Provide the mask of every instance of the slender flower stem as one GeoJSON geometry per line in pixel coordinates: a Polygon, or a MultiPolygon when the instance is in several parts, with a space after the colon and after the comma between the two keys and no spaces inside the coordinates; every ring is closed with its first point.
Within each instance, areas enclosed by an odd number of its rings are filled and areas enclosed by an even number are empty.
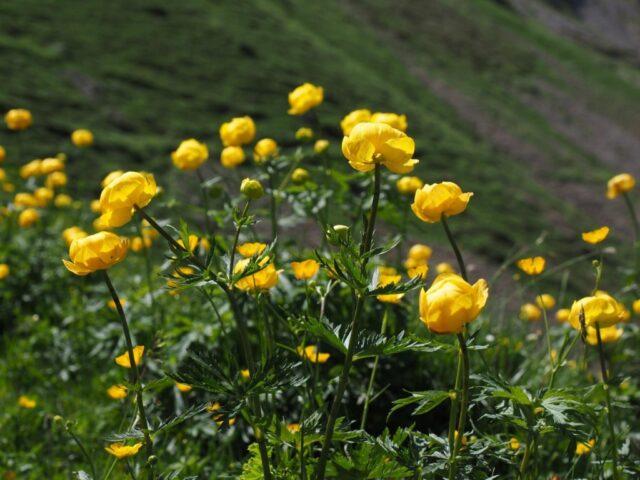
{"type": "Polygon", "coordinates": [[[75,434],[69,425],[65,425],[65,430],[67,431],[81,451],[81,452],[89,464],[91,469],[93,479],[98,479],[97,475],[95,465],[92,459],[86,450],[83,444],[75,434]]]}
{"type": "Polygon", "coordinates": [[[199,167],[196,171],[197,176],[200,183],[200,188],[202,196],[203,207],[205,211],[205,228],[208,237],[213,238],[212,232],[209,220],[208,211],[209,213],[209,198],[206,190],[204,185],[205,179],[199,167]]]}
{"type": "MultiPolygon", "coordinates": [[[[369,408],[370,398],[373,390],[374,382],[380,356],[376,354],[374,361],[373,367],[371,373],[366,393],[363,411],[361,419],[360,429],[364,430],[365,429],[368,412],[369,408]]],[[[386,307],[383,316],[380,334],[385,335],[388,318],[389,309],[390,308],[386,307]]]]}
{"type": "MultiPolygon", "coordinates": [[[[270,207],[269,210],[270,214],[271,232],[271,240],[273,241],[277,238],[278,234],[277,215],[277,202],[276,193],[277,191],[274,185],[274,181],[272,172],[268,170],[269,199],[269,203],[270,207]]],[[[274,257],[278,258],[274,250],[274,257]]]]}
{"type": "Polygon", "coordinates": [[[536,289],[538,294],[537,298],[540,306],[542,310],[544,323],[545,327],[545,333],[547,346],[551,370],[553,372],[555,363],[553,357],[551,341],[550,336],[550,331],[548,319],[547,310],[544,304],[544,302],[541,294],[539,288],[536,289]]]}
{"type": "MultiPolygon", "coordinates": [[[[150,434],[148,421],[145,411],[142,394],[142,387],[139,375],[138,367],[135,361],[132,342],[127,320],[119,297],[114,287],[106,270],[104,270],[104,279],[114,302],[121,322],[127,348],[130,365],[130,378],[136,392],[136,401],[145,442],[145,446],[148,460],[153,454],[153,445],[150,434]]],[[[148,478],[151,479],[155,478],[152,466],[149,463],[148,472],[148,478]]]]}
{"type": "MultiPolygon", "coordinates": [[[[155,334],[157,327],[156,321],[157,319],[157,307],[154,294],[152,275],[152,266],[148,248],[145,242],[145,239],[142,228],[139,222],[137,222],[138,233],[141,240],[145,263],[145,270],[148,293],[150,298],[152,317],[152,328],[155,334]]],[[[161,319],[163,316],[162,312],[160,312],[161,319]]]]}
{"type": "Polygon", "coordinates": [[[628,193],[624,192],[622,195],[631,218],[634,234],[633,246],[635,261],[635,273],[636,279],[640,274],[640,226],[636,212],[632,201],[628,193]]]}
{"type": "MultiPolygon", "coordinates": [[[[230,280],[233,275],[233,271],[235,259],[235,255],[239,239],[241,229],[240,226],[236,229],[231,251],[229,253],[230,257],[230,261],[228,271],[228,276],[230,280]]],[[[249,199],[245,205],[242,211],[241,218],[243,218],[246,216],[250,203],[249,199]]]]}
{"type": "MultiPolygon", "coordinates": [[[[322,449],[316,469],[315,480],[324,480],[327,461],[338,413],[347,385],[354,354],[360,331],[361,311],[364,299],[362,295],[357,294],[351,322],[349,343],[338,385],[327,422],[322,449]]],[[[380,183],[381,179],[380,164],[376,164],[374,172],[374,188],[372,205],[366,230],[363,236],[360,248],[360,255],[370,252],[377,214],[380,195],[380,183]]],[[[368,261],[367,257],[362,260],[361,271],[365,272],[368,261]]]]}
{"type": "Polygon", "coordinates": [[[524,452],[522,461],[521,462],[519,472],[519,477],[521,480],[527,478],[527,471],[531,456],[535,448],[535,438],[531,436],[527,441],[524,452]]]}
{"type": "Polygon", "coordinates": [[[459,351],[457,364],[455,385],[454,387],[455,397],[452,401],[450,410],[448,440],[450,452],[453,452],[454,448],[456,421],[458,414],[458,407],[460,400],[460,387],[462,379],[462,361],[463,363],[461,352],[459,351]]]}
{"type": "Polygon", "coordinates": [[[449,480],[454,480],[456,473],[456,457],[462,445],[463,438],[466,425],[467,412],[469,401],[469,360],[465,337],[462,333],[458,333],[457,336],[461,354],[463,371],[462,374],[462,394],[458,424],[457,429],[457,436],[455,436],[454,449],[450,460],[449,471],[449,480]]]}
{"type": "Polygon", "coordinates": [[[617,454],[617,444],[613,418],[612,409],[610,389],[604,351],[602,342],[600,325],[596,322],[596,327],[597,341],[600,363],[603,387],[605,392],[605,396],[607,408],[608,424],[610,432],[613,470],[613,476],[614,480],[618,480],[619,476],[617,465],[618,461],[617,454]]]}
{"type": "Polygon", "coordinates": [[[467,273],[465,264],[463,258],[453,235],[449,227],[447,217],[442,214],[441,221],[450,244],[454,251],[460,270],[461,275],[464,280],[467,281],[467,273]]]}

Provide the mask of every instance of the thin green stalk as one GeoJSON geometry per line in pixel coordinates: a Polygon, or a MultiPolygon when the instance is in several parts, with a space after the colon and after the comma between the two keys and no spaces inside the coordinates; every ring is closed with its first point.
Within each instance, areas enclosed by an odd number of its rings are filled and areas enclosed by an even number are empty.
{"type": "Polygon", "coordinates": [[[72,430],[67,421],[65,425],[65,429],[79,448],[82,454],[85,458],[89,464],[91,469],[93,479],[98,479],[96,470],[95,465],[92,459],[89,455],[82,443],[72,430]]]}
{"type": "Polygon", "coordinates": [[[150,258],[149,254],[149,250],[146,244],[145,245],[145,240],[140,222],[137,222],[137,227],[139,236],[142,241],[142,246],[144,255],[145,265],[145,270],[148,293],[150,298],[152,314],[152,328],[155,334],[157,327],[156,321],[157,319],[157,307],[155,299],[153,292],[154,291],[152,277],[152,267],[150,258]]]}
{"type": "Polygon", "coordinates": [[[527,471],[529,463],[530,462],[532,453],[535,448],[535,437],[530,436],[527,441],[524,452],[522,461],[521,462],[519,472],[519,477],[524,480],[527,476],[527,471]]]}
{"type": "Polygon", "coordinates": [[[605,392],[605,396],[607,409],[608,423],[611,439],[612,462],[613,466],[613,476],[614,480],[618,480],[619,476],[617,464],[618,464],[617,451],[617,444],[612,409],[610,390],[604,350],[601,337],[601,331],[599,323],[596,323],[596,327],[597,341],[600,363],[603,387],[605,392]]]}
{"type": "MultiPolygon", "coordinates": [[[[202,196],[203,207],[205,211],[205,231],[207,232],[207,236],[213,241],[212,229],[211,228],[208,214],[209,210],[209,200],[207,192],[204,185],[205,179],[200,169],[201,168],[196,169],[196,174],[200,183],[200,189],[202,196]]],[[[212,243],[212,249],[214,246],[212,241],[212,243]]]]}
{"type": "MultiPolygon", "coordinates": [[[[269,197],[269,208],[271,228],[271,241],[273,241],[277,238],[278,234],[277,215],[277,207],[276,190],[274,186],[273,177],[272,173],[268,171],[269,197]]],[[[274,246],[274,257],[277,261],[277,253],[274,246]]]]}
{"type": "Polygon", "coordinates": [[[449,227],[446,215],[442,215],[441,221],[450,244],[454,251],[460,270],[461,275],[464,280],[467,281],[467,273],[465,264],[463,258],[453,235],[449,227]]]}
{"type": "Polygon", "coordinates": [[[459,351],[456,373],[456,377],[454,389],[455,397],[452,399],[449,420],[448,441],[450,453],[454,451],[454,441],[455,437],[454,435],[456,427],[456,421],[458,414],[458,407],[460,400],[460,386],[462,379],[462,357],[459,351]]]}
{"type": "MultiPolygon", "coordinates": [[[[361,420],[360,429],[364,430],[365,429],[368,412],[370,403],[370,398],[373,390],[375,378],[376,373],[380,356],[376,354],[374,361],[373,367],[371,373],[365,397],[364,406],[362,415],[361,420]]],[[[380,334],[384,335],[386,331],[389,309],[390,308],[386,307],[383,316],[380,334]]]]}
{"type": "Polygon", "coordinates": [[[462,333],[458,333],[457,336],[461,354],[463,371],[462,376],[462,395],[457,430],[458,434],[455,438],[454,447],[450,461],[449,470],[449,480],[453,480],[455,478],[457,466],[456,462],[458,453],[462,445],[463,438],[466,425],[467,412],[469,401],[469,360],[465,337],[462,333]]]}
{"type": "Polygon", "coordinates": [[[554,368],[554,363],[552,350],[552,346],[550,336],[550,331],[546,307],[545,307],[543,299],[539,289],[536,285],[538,303],[542,310],[544,323],[545,327],[545,334],[548,351],[549,359],[552,373],[554,368]]]}
{"type": "MultiPolygon", "coordinates": [[[[228,276],[230,280],[233,275],[233,271],[236,251],[239,239],[241,228],[239,225],[236,229],[231,251],[229,253],[230,257],[230,261],[228,271],[228,276]]],[[[242,211],[241,218],[243,218],[246,216],[250,203],[248,199],[242,211]]]]}

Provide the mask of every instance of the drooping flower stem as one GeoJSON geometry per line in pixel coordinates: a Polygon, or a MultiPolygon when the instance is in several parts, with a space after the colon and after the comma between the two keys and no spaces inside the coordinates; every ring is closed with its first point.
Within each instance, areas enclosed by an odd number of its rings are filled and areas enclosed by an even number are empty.
{"type": "Polygon", "coordinates": [[[457,260],[462,278],[466,281],[468,281],[466,267],[463,258],[453,235],[449,227],[446,215],[442,215],[441,221],[450,244],[453,250],[457,260]]]}
{"type": "MultiPolygon", "coordinates": [[[[138,368],[135,359],[129,327],[121,302],[106,270],[104,270],[104,279],[114,302],[120,319],[125,339],[130,365],[130,381],[134,386],[136,397],[136,404],[145,441],[145,447],[148,460],[153,454],[153,445],[150,434],[148,422],[144,406],[142,394],[142,386],[140,380],[138,368]]],[[[151,479],[155,478],[152,465],[148,462],[148,478],[151,479]]]]}
{"type": "Polygon", "coordinates": [[[466,341],[462,333],[458,333],[457,337],[460,349],[460,354],[462,361],[462,380],[461,397],[459,417],[457,428],[457,435],[454,434],[454,448],[451,456],[449,468],[449,480],[455,479],[457,465],[456,464],[457,455],[462,445],[464,433],[466,425],[467,412],[469,401],[469,377],[470,373],[469,364],[468,350],[466,345],[466,341]]]}
{"type": "MultiPolygon", "coordinates": [[[[370,398],[372,393],[380,355],[376,355],[374,361],[366,393],[360,427],[363,431],[365,429],[368,412],[369,408],[370,398]]],[[[381,328],[380,332],[383,336],[385,333],[388,319],[389,309],[390,308],[386,307],[383,316],[381,328]]]]}
{"type": "Polygon", "coordinates": [[[612,461],[613,469],[613,476],[614,480],[617,480],[619,477],[617,465],[617,444],[613,418],[611,398],[608,376],[604,351],[602,342],[600,325],[596,321],[596,327],[597,343],[600,363],[603,388],[605,392],[605,396],[607,411],[608,423],[611,440],[612,461]]]}
{"type": "MultiPolygon", "coordinates": [[[[324,480],[326,467],[333,434],[339,410],[347,385],[354,355],[360,331],[361,315],[364,298],[361,294],[357,294],[351,322],[349,343],[338,385],[326,425],[322,449],[316,469],[315,480],[324,480]]],[[[380,164],[376,164],[374,172],[374,187],[372,204],[366,230],[363,235],[360,247],[361,256],[370,252],[377,214],[380,195],[380,185],[381,179],[380,164]]],[[[361,268],[364,274],[369,259],[363,258],[361,268]]]]}

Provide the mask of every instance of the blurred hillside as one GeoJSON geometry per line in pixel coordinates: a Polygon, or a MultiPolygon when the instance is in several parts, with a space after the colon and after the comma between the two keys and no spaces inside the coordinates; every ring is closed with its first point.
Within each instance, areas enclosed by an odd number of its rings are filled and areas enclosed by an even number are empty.
{"type": "MultiPolygon", "coordinates": [[[[325,87],[326,101],[318,111],[323,133],[333,139],[336,161],[343,165],[338,148],[340,118],[355,107],[406,113],[421,163],[417,173],[430,182],[451,178],[476,194],[467,216],[456,222],[456,230],[464,230],[465,245],[489,260],[500,260],[513,245],[530,241],[546,228],[558,244],[585,228],[608,223],[625,231],[620,206],[604,201],[604,183],[610,174],[623,170],[638,174],[636,155],[640,150],[640,57],[640,9],[639,2],[594,0],[431,0],[420,2],[409,0],[288,1],[258,0],[243,2],[138,0],[101,2],[46,0],[8,0],[0,3],[0,54],[3,60],[0,108],[25,107],[33,110],[36,124],[24,137],[20,161],[69,149],[68,133],[76,127],[92,128],[96,135],[96,148],[70,159],[70,171],[83,181],[77,188],[98,185],[99,179],[114,167],[146,168],[162,176],[165,183],[180,183],[169,162],[169,152],[185,137],[194,136],[209,143],[217,160],[220,149],[216,128],[232,115],[249,114],[258,122],[258,135],[293,140],[293,132],[302,122],[286,115],[288,90],[307,80],[325,87]]],[[[14,139],[2,130],[0,140],[11,154],[14,139]]]]}

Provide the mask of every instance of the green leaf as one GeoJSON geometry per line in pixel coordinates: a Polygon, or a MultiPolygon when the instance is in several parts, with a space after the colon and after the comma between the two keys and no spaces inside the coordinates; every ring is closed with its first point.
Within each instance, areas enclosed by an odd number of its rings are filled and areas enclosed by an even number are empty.
{"type": "Polygon", "coordinates": [[[410,392],[411,396],[400,399],[393,402],[394,406],[389,413],[388,417],[394,412],[409,405],[418,404],[416,408],[413,410],[412,415],[419,415],[427,413],[435,408],[448,399],[450,399],[450,393],[446,391],[430,390],[432,391],[410,392]]]}

